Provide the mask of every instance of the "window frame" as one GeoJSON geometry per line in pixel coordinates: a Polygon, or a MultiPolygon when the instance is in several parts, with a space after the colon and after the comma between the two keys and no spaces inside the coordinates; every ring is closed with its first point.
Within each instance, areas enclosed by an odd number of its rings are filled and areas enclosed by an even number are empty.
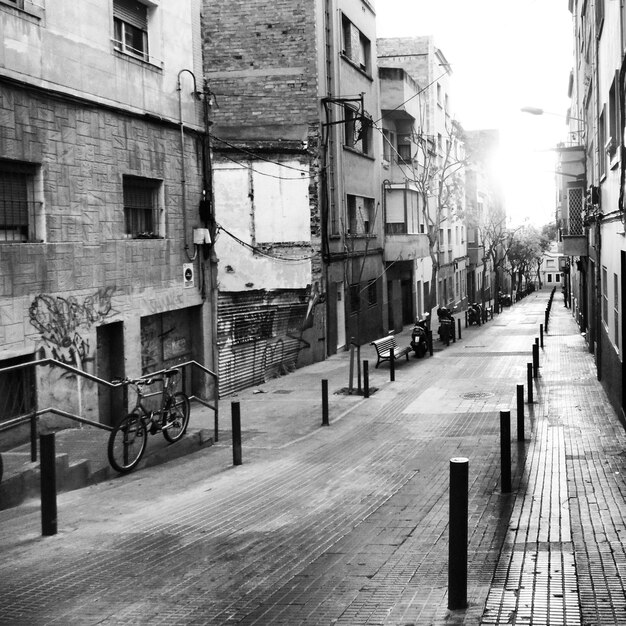
{"type": "Polygon", "coordinates": [[[374,198],[350,194],[346,194],[346,212],[348,224],[347,232],[348,236],[355,237],[365,237],[374,235],[375,221],[375,202],[374,198]]]}
{"type": "Polygon", "coordinates": [[[41,199],[43,195],[40,164],[35,163],[0,159],[0,192],[4,192],[0,197],[0,244],[40,242],[44,240],[45,230],[45,221],[42,208],[43,204],[41,199]],[[21,213],[22,221],[18,223],[8,223],[8,211],[21,213]],[[15,203],[19,206],[11,208],[2,207],[3,203],[15,203]],[[4,199],[5,192],[9,199],[4,199]]]}
{"type": "Polygon", "coordinates": [[[113,0],[113,44],[116,51],[142,61],[146,62],[150,62],[149,29],[149,6],[138,0],[113,0]],[[132,3],[138,7],[143,7],[144,15],[133,24],[129,19],[129,15],[126,8],[120,5],[123,3],[132,3]],[[127,43],[127,34],[129,33],[140,34],[142,39],[142,48],[137,48],[127,43]]]}
{"type": "Polygon", "coordinates": [[[128,239],[160,239],[165,237],[164,226],[162,216],[164,212],[162,208],[162,180],[132,175],[123,175],[122,184],[122,200],[124,220],[124,236],[128,239]],[[143,201],[149,196],[149,206],[141,205],[141,194],[145,194],[143,201]],[[131,194],[135,195],[134,199],[131,194]]]}

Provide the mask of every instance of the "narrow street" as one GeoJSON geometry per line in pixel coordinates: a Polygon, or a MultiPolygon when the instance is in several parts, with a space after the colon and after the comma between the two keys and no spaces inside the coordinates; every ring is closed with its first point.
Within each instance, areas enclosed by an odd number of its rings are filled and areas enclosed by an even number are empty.
{"type": "MultiPolygon", "coordinates": [[[[516,384],[523,384],[549,293],[545,291],[530,296],[479,328],[463,329],[463,338],[446,348],[439,344],[433,357],[398,364],[395,383],[384,381],[387,365],[375,371],[380,388],[370,399],[351,402],[341,418],[302,437],[295,413],[292,438],[259,429],[247,436],[244,420],[244,465],[234,468],[228,441],[200,453],[99,485],[59,496],[59,534],[42,539],[37,501],[0,513],[0,578],[3,582],[0,616],[1,624],[346,624],[438,625],[443,624],[626,624],[623,573],[626,558],[623,510],[626,437],[594,375],[593,359],[557,292],[541,362],[534,406],[526,409],[526,442],[515,442],[516,384]],[[449,459],[469,457],[468,610],[447,610],[449,459]],[[500,493],[499,411],[511,410],[513,493],[500,493]]],[[[329,372],[333,390],[344,376],[328,361],[279,379],[284,390],[307,374],[313,387],[329,372]]]]}

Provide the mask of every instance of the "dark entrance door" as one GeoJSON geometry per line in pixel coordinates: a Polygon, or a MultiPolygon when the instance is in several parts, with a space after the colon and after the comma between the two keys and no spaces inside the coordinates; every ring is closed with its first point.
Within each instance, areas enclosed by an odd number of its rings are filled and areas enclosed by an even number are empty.
{"type": "MultiPolygon", "coordinates": [[[[97,376],[110,382],[112,378],[125,376],[124,359],[123,322],[115,322],[97,327],[97,376]]],[[[104,424],[112,425],[126,412],[123,403],[123,395],[122,388],[111,389],[103,385],[98,385],[99,421],[104,424]]]]}
{"type": "Polygon", "coordinates": [[[412,279],[402,280],[401,284],[402,298],[402,320],[404,326],[415,322],[414,315],[413,297],[412,288],[412,279]]]}

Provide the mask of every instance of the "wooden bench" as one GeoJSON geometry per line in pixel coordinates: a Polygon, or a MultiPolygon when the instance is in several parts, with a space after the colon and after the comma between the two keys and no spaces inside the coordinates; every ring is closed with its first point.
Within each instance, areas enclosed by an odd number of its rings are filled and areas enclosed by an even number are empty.
{"type": "Polygon", "coordinates": [[[394,335],[390,333],[388,336],[371,342],[370,344],[375,347],[378,359],[375,367],[378,368],[379,364],[384,361],[390,361],[391,357],[391,348],[394,352],[394,360],[398,359],[402,356],[406,356],[406,360],[409,361],[409,354],[411,350],[410,346],[403,348],[399,348],[396,342],[394,335]]]}

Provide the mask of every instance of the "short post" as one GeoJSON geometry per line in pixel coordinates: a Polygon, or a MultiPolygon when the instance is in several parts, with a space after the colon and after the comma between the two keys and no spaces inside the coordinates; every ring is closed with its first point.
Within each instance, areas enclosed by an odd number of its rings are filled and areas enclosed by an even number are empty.
{"type": "Polygon", "coordinates": [[[55,446],[55,437],[54,433],[40,435],[40,479],[41,501],[41,512],[42,536],[51,536],[57,534],[57,510],[56,487],[56,469],[55,446]]]}
{"type": "Polygon", "coordinates": [[[528,404],[533,404],[533,363],[527,363],[527,376],[528,398],[528,404]]]}
{"type": "Polygon", "coordinates": [[[329,426],[329,414],[328,391],[328,380],[323,378],[321,382],[322,396],[322,426],[329,426]]]}
{"type": "Polygon", "coordinates": [[[363,360],[363,366],[364,388],[364,398],[369,398],[370,394],[369,385],[369,364],[368,360],[363,360]]]}
{"type": "Polygon", "coordinates": [[[544,328],[543,324],[540,324],[540,346],[543,350],[544,346],[544,328]]]}
{"type": "Polygon", "coordinates": [[[231,405],[232,431],[233,455],[233,465],[241,465],[242,463],[241,430],[240,407],[240,402],[232,402],[231,405]]]}
{"type": "Polygon", "coordinates": [[[500,440],[501,446],[501,489],[502,493],[511,493],[511,457],[510,440],[511,436],[510,431],[510,411],[500,411],[500,426],[501,436],[500,440]]]}
{"type": "Polygon", "coordinates": [[[462,339],[461,326],[461,320],[462,319],[458,318],[458,337],[460,341],[462,339]]]}
{"type": "Polygon", "coordinates": [[[537,378],[539,374],[539,346],[537,342],[532,346],[533,356],[533,374],[534,378],[537,378]]]}
{"type": "Polygon", "coordinates": [[[390,381],[395,381],[395,357],[394,350],[393,346],[390,350],[390,381]]]}
{"type": "Polygon", "coordinates": [[[466,309],[465,314],[465,328],[469,327],[468,326],[468,312],[466,309]]]}
{"type": "Polygon", "coordinates": [[[525,438],[524,427],[524,387],[522,384],[518,384],[517,387],[517,440],[522,442],[525,438]]]}
{"type": "Polygon", "coordinates": [[[427,337],[429,349],[429,356],[433,357],[433,334],[432,330],[428,330],[427,333],[427,337]]]}
{"type": "Polygon", "coordinates": [[[454,317],[452,317],[450,328],[450,331],[452,334],[453,343],[456,343],[456,325],[454,321],[454,317]]]}
{"type": "Polygon", "coordinates": [[[448,607],[451,610],[467,608],[467,554],[468,532],[468,466],[469,460],[465,458],[451,458],[450,463],[450,490],[449,513],[449,548],[448,571],[448,607]]]}

